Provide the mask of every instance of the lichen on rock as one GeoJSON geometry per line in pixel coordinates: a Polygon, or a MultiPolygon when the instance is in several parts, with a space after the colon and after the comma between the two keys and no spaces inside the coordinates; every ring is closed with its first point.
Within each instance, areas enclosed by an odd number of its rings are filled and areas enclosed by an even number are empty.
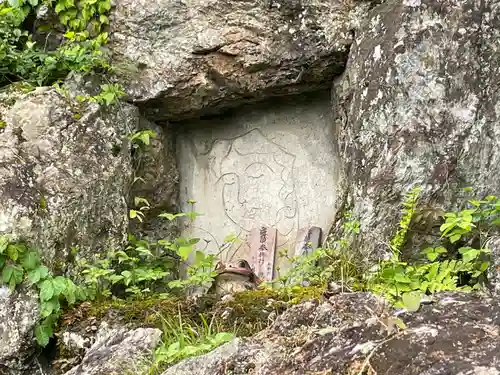
{"type": "Polygon", "coordinates": [[[106,249],[120,247],[125,243],[128,223],[126,197],[132,177],[130,146],[126,138],[129,131],[136,129],[139,117],[138,111],[134,107],[125,105],[111,111],[91,102],[81,109],[53,88],[38,88],[15,102],[5,116],[6,128],[0,136],[0,233],[10,235],[13,241],[25,240],[38,250],[47,264],[54,266],[56,261],[70,263],[71,249],[76,246],[84,256],[106,249]]]}
{"type": "Polygon", "coordinates": [[[0,373],[4,374],[14,375],[23,374],[31,368],[31,358],[35,352],[34,343],[34,328],[39,318],[39,314],[38,295],[33,291],[26,288],[20,288],[19,290],[12,292],[5,286],[0,286],[0,373]]]}
{"type": "Polygon", "coordinates": [[[462,188],[471,186],[483,194],[497,194],[499,184],[498,136],[499,122],[498,100],[500,81],[498,40],[500,36],[500,12],[494,1],[458,0],[435,1],[429,0],[400,2],[387,1],[373,9],[356,32],[356,41],[352,47],[346,69],[341,78],[336,81],[332,92],[337,124],[339,128],[339,144],[344,168],[342,180],[354,216],[360,220],[362,233],[357,248],[376,257],[383,257],[389,248],[385,245],[396,230],[400,215],[399,203],[405,193],[415,186],[422,187],[421,202],[433,205],[443,204],[451,208],[463,192],[462,188]]]}

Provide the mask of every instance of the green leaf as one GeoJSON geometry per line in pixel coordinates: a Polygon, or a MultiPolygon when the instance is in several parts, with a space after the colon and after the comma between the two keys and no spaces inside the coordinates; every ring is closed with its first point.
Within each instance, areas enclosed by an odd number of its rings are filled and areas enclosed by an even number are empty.
{"type": "Polygon", "coordinates": [[[399,274],[399,273],[395,275],[394,278],[395,281],[401,283],[411,283],[412,281],[404,274],[399,274]]]}
{"type": "Polygon", "coordinates": [[[40,260],[39,254],[37,252],[33,251],[29,251],[23,255],[22,264],[23,266],[27,271],[36,269],[39,264],[40,260]]]}
{"type": "Polygon", "coordinates": [[[9,5],[14,8],[20,8],[22,3],[21,0],[8,0],[9,5]]]}
{"type": "Polygon", "coordinates": [[[0,256],[0,269],[2,269],[4,267],[6,260],[5,256],[1,255],[0,256]]]}
{"type": "Polygon", "coordinates": [[[58,296],[62,294],[65,290],[67,286],[67,280],[65,277],[61,276],[56,276],[52,281],[53,292],[54,296],[58,296]]]}
{"type": "Polygon", "coordinates": [[[7,265],[7,266],[3,268],[2,275],[2,279],[5,284],[9,284],[10,289],[13,290],[17,284],[20,284],[23,280],[23,270],[19,267],[15,265],[7,265]]]}
{"type": "Polygon", "coordinates": [[[162,217],[168,219],[170,221],[172,221],[178,217],[183,216],[185,216],[186,215],[182,213],[180,214],[163,213],[157,216],[162,217]]]}
{"type": "Polygon", "coordinates": [[[195,254],[195,264],[198,264],[204,261],[206,257],[205,253],[201,251],[196,251],[195,254]]]}
{"type": "Polygon", "coordinates": [[[42,347],[44,347],[48,344],[53,332],[51,325],[41,323],[43,324],[38,324],[35,328],[35,335],[37,343],[42,347]]]}
{"type": "Polygon", "coordinates": [[[68,279],[66,279],[66,287],[63,292],[64,295],[69,305],[73,305],[76,301],[76,297],[77,287],[73,282],[72,280],[68,279]]]}
{"type": "Polygon", "coordinates": [[[408,312],[417,312],[420,307],[421,300],[421,296],[419,292],[410,292],[402,294],[402,298],[403,304],[405,308],[408,312]]]}
{"type": "Polygon", "coordinates": [[[36,284],[37,283],[41,280],[46,278],[48,276],[49,272],[48,268],[44,266],[39,266],[33,270],[28,272],[28,278],[32,284],[36,284]]]}
{"type": "Polygon", "coordinates": [[[0,254],[3,254],[4,252],[7,248],[9,244],[9,241],[7,237],[5,236],[0,236],[0,254]]]}
{"type": "Polygon", "coordinates": [[[40,286],[40,299],[42,302],[50,300],[54,295],[54,289],[52,283],[52,279],[45,279],[40,286]]]}
{"type": "Polygon", "coordinates": [[[194,249],[190,246],[180,246],[177,252],[178,254],[183,260],[187,260],[189,257],[189,256],[193,250],[194,249]]]}
{"type": "Polygon", "coordinates": [[[21,245],[17,244],[9,244],[7,248],[7,254],[10,259],[16,262],[19,257],[20,253],[22,253],[23,248],[21,245]]]}
{"type": "Polygon", "coordinates": [[[41,303],[41,311],[40,313],[43,318],[47,317],[54,313],[58,312],[60,309],[60,305],[58,297],[55,296],[49,300],[45,301],[41,303]]]}

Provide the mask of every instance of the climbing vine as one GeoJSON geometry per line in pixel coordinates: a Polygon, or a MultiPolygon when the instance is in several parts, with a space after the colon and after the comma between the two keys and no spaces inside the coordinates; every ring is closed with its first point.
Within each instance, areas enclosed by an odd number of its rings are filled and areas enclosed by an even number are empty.
{"type": "Polygon", "coordinates": [[[70,279],[62,276],[54,276],[48,268],[41,264],[39,253],[25,244],[13,242],[6,236],[0,236],[0,259],[1,283],[8,285],[11,290],[15,290],[16,286],[26,282],[37,289],[39,294],[41,321],[36,325],[35,332],[36,339],[39,345],[43,346],[47,345],[52,334],[53,328],[59,317],[62,304],[71,305],[78,301],[83,301],[87,297],[84,289],[78,286],[70,279]]]}
{"type": "Polygon", "coordinates": [[[110,0],[3,0],[0,4],[0,86],[21,80],[37,85],[44,85],[51,84],[65,78],[70,71],[81,72],[87,72],[110,69],[109,58],[103,47],[108,41],[108,35],[105,29],[109,23],[108,14],[111,7],[110,0]],[[47,50],[46,45],[35,41],[33,34],[39,31],[31,29],[29,20],[41,13],[56,15],[59,25],[42,25],[46,28],[54,28],[53,33],[61,36],[62,40],[55,50],[47,50]]]}

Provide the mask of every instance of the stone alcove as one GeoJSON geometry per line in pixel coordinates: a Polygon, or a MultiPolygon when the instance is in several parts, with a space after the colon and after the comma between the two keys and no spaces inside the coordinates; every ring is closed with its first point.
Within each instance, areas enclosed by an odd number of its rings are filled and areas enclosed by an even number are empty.
{"type": "Polygon", "coordinates": [[[185,121],[177,125],[176,145],[180,180],[179,185],[181,208],[185,212],[192,209],[187,200],[195,200],[194,211],[201,214],[192,225],[187,225],[183,230],[186,236],[201,238],[200,247],[211,253],[218,252],[228,234],[236,234],[242,241],[221,252],[221,260],[228,261],[243,258],[250,260],[250,250],[246,240],[251,230],[263,226],[277,228],[276,253],[276,264],[283,269],[287,268],[287,262],[283,259],[279,260],[278,253],[286,249],[289,255],[293,256],[298,230],[310,226],[320,227],[326,233],[334,219],[339,167],[331,110],[330,92],[316,92],[288,97],[270,99],[265,102],[232,109],[220,115],[185,121]]]}

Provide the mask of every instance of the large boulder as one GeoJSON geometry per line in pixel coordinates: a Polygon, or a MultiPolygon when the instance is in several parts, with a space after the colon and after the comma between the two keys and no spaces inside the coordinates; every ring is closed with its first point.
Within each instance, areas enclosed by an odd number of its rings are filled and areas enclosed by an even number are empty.
{"type": "Polygon", "coordinates": [[[346,205],[353,209],[355,216],[360,219],[362,234],[357,247],[372,255],[383,256],[388,248],[387,243],[397,229],[403,195],[416,185],[423,188],[423,203],[435,208],[440,205],[451,207],[463,193],[462,188],[471,186],[482,192],[498,194],[500,183],[500,63],[500,8],[495,0],[434,0],[400,1],[389,0],[373,9],[356,33],[356,40],[352,47],[346,70],[333,89],[334,111],[339,129],[339,147],[344,165],[344,193],[347,197],[346,205]]]}
{"type": "Polygon", "coordinates": [[[276,320],[272,326],[249,339],[237,339],[208,354],[183,361],[167,370],[163,375],[221,375],[230,373],[236,375],[251,374],[255,375],[352,374],[366,373],[384,375],[400,374],[411,375],[473,374],[478,375],[500,375],[500,343],[498,336],[500,329],[500,305],[496,299],[486,299],[476,295],[445,293],[437,295],[432,305],[424,305],[417,313],[395,312],[374,296],[364,293],[349,293],[334,296],[321,303],[306,302],[291,308],[276,320]],[[397,328],[397,318],[407,326],[402,331],[397,328]]]}
{"type": "Polygon", "coordinates": [[[0,374],[13,375],[23,374],[29,372],[32,368],[32,363],[31,358],[35,352],[34,345],[34,328],[39,318],[39,313],[38,296],[34,291],[27,289],[20,289],[12,293],[6,286],[0,286],[0,374]]]}
{"type": "Polygon", "coordinates": [[[351,10],[367,7],[363,2],[361,7],[355,2],[313,0],[293,1],[269,0],[247,1],[243,0],[181,1],[153,0],[118,0],[111,16],[111,47],[116,65],[124,65],[123,71],[128,73],[120,78],[133,102],[141,106],[148,117],[156,121],[164,119],[178,119],[214,112],[246,102],[273,96],[303,92],[329,87],[332,78],[342,72],[352,39],[351,10]]]}
{"type": "Polygon", "coordinates": [[[81,363],[64,374],[67,375],[111,375],[134,374],[145,373],[151,362],[155,347],[159,344],[162,332],[158,329],[152,328],[139,328],[132,330],[123,329],[112,329],[101,336],[90,348],[85,355],[81,363]]]}
{"type": "Polygon", "coordinates": [[[53,88],[40,88],[16,101],[4,116],[6,127],[0,135],[0,235],[8,234],[13,241],[22,240],[37,248],[49,266],[63,269],[71,262],[72,247],[77,247],[84,256],[107,249],[115,249],[122,245],[126,239],[128,223],[126,198],[133,176],[130,147],[126,136],[137,128],[139,119],[138,109],[130,105],[121,105],[119,109],[109,110],[94,103],[81,106],[53,88]]]}

